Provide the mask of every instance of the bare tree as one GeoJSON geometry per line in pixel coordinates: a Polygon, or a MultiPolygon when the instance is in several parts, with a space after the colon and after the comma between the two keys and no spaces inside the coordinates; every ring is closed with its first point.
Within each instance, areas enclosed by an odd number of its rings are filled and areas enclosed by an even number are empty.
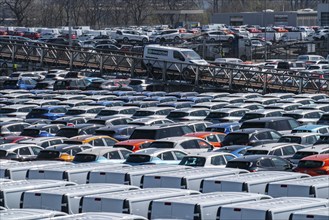
{"type": "Polygon", "coordinates": [[[25,23],[27,23],[25,19],[27,19],[27,13],[30,7],[34,0],[2,0],[3,2],[9,9],[13,14],[15,17],[17,22],[16,22],[18,26],[23,26],[25,21],[25,23]]]}

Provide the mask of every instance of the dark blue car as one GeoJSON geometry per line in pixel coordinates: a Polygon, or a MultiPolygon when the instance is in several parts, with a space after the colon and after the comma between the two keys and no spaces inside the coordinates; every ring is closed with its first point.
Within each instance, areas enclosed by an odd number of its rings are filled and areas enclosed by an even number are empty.
{"type": "Polygon", "coordinates": [[[38,82],[30,78],[26,77],[22,77],[22,78],[15,79],[11,79],[4,81],[3,86],[4,89],[21,89],[30,90],[35,88],[37,83],[38,82]]]}
{"type": "Polygon", "coordinates": [[[67,110],[65,107],[61,106],[44,106],[42,107],[36,108],[31,111],[26,117],[26,119],[35,118],[41,118],[45,119],[54,120],[58,118],[63,117],[67,111],[67,110]]]}

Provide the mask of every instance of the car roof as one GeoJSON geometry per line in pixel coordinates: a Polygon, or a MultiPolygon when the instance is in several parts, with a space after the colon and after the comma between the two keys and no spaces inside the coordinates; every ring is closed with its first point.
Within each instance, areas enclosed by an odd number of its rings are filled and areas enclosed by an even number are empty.
{"type": "Polygon", "coordinates": [[[298,133],[292,133],[283,135],[282,137],[301,137],[316,136],[320,136],[320,134],[318,133],[302,132],[298,133]]]}
{"type": "Polygon", "coordinates": [[[254,161],[258,161],[259,159],[272,158],[278,158],[278,156],[272,155],[247,155],[249,156],[245,156],[237,158],[236,158],[230,161],[247,161],[245,162],[254,161]]]}
{"type": "Polygon", "coordinates": [[[147,149],[143,149],[139,150],[132,154],[133,155],[147,155],[154,156],[161,153],[174,151],[178,151],[177,150],[183,151],[179,149],[165,148],[145,148],[147,149]]]}
{"type": "Polygon", "coordinates": [[[249,134],[262,132],[269,131],[274,131],[276,130],[265,128],[247,128],[245,129],[240,129],[232,132],[229,134],[242,133],[249,134]]]}
{"type": "Polygon", "coordinates": [[[270,122],[277,121],[286,120],[290,120],[294,118],[288,117],[265,117],[263,118],[259,118],[247,120],[244,122],[242,123],[251,122],[270,122]]]}

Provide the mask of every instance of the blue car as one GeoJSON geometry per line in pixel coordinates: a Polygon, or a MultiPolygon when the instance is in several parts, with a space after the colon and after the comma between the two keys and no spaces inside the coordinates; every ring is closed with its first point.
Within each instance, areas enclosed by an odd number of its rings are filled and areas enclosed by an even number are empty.
{"type": "Polygon", "coordinates": [[[228,122],[224,123],[219,123],[213,124],[207,127],[206,130],[206,131],[219,132],[227,134],[229,133],[240,129],[241,124],[236,122],[228,122]]]}
{"type": "Polygon", "coordinates": [[[67,109],[65,107],[61,106],[44,106],[42,107],[34,108],[26,117],[26,119],[35,118],[40,118],[45,119],[54,120],[61,117],[65,116],[65,114],[67,111],[67,109]]]}
{"type": "Polygon", "coordinates": [[[3,87],[5,89],[19,89],[30,90],[35,88],[37,83],[38,82],[28,77],[21,77],[23,78],[13,79],[9,79],[5,81],[4,80],[3,87]]]}
{"type": "Polygon", "coordinates": [[[244,155],[248,149],[252,147],[253,146],[239,145],[234,145],[230,146],[227,146],[215,149],[215,150],[212,151],[217,152],[223,152],[230,153],[238,157],[240,157],[244,156],[244,155]]]}
{"type": "Polygon", "coordinates": [[[316,125],[313,124],[309,125],[305,125],[294,128],[291,132],[292,133],[316,133],[325,134],[329,133],[329,125],[316,125]]]}

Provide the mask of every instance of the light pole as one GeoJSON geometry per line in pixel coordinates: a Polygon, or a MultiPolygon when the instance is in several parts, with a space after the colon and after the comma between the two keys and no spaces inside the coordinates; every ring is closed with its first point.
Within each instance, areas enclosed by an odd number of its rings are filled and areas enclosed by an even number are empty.
{"type": "Polygon", "coordinates": [[[68,36],[69,34],[68,38],[69,36],[69,46],[71,49],[72,43],[72,24],[71,24],[72,22],[71,21],[72,3],[71,1],[73,0],[68,0],[68,21],[69,31],[68,36]]]}
{"type": "Polygon", "coordinates": [[[264,59],[266,62],[267,58],[267,27],[266,23],[267,23],[266,21],[267,17],[266,19],[267,13],[267,0],[265,0],[265,7],[264,16],[263,20],[264,19],[265,35],[265,50],[264,59]]]}

